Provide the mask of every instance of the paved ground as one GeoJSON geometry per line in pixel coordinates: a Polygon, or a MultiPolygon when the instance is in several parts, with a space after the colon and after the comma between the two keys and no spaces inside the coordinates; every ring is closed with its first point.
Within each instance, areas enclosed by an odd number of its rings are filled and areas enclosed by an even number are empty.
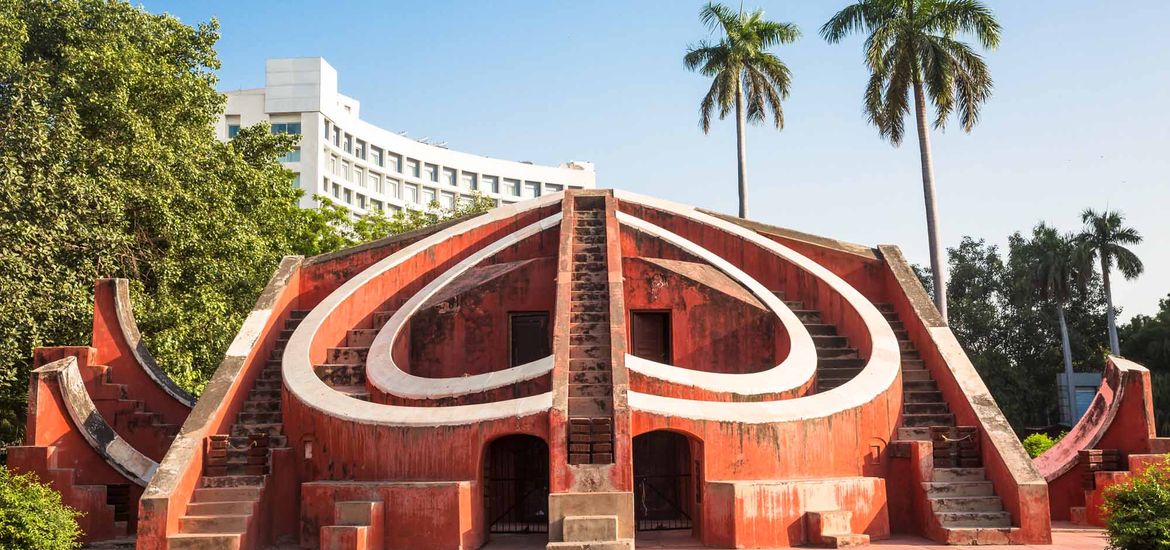
{"type": "MultiPolygon", "coordinates": [[[[938,545],[924,539],[909,537],[898,537],[873,543],[871,547],[883,550],[951,550],[967,548],[982,550],[1023,550],[1027,549],[1064,550],[1103,550],[1107,545],[1107,539],[1103,531],[1094,529],[1077,529],[1067,525],[1059,525],[1054,530],[1053,546],[950,546],[938,545]]],[[[639,534],[637,541],[637,549],[707,549],[684,532],[659,532],[639,534]]],[[[547,540],[546,535],[496,535],[483,550],[530,550],[543,549],[547,540]]]]}

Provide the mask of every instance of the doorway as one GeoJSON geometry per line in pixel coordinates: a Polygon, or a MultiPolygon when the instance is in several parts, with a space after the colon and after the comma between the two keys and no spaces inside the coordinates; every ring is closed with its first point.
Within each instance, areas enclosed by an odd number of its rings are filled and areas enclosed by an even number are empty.
{"type": "Polygon", "coordinates": [[[632,355],[645,359],[663,364],[671,364],[671,327],[669,311],[634,311],[631,315],[632,319],[631,344],[632,355]]]}
{"type": "Polygon", "coordinates": [[[633,440],[635,517],[638,531],[689,530],[693,527],[692,519],[698,504],[697,480],[699,463],[692,460],[690,440],[684,435],[666,431],[655,431],[637,436],[633,440]]]}
{"type": "Polygon", "coordinates": [[[549,327],[549,314],[545,312],[529,312],[525,313],[511,313],[509,317],[510,351],[510,366],[513,367],[541,359],[551,354],[551,335],[549,327]]]}
{"type": "Polygon", "coordinates": [[[485,519],[489,526],[489,533],[548,533],[549,457],[548,446],[541,438],[528,435],[511,435],[494,440],[489,444],[484,459],[484,483],[485,519]]]}

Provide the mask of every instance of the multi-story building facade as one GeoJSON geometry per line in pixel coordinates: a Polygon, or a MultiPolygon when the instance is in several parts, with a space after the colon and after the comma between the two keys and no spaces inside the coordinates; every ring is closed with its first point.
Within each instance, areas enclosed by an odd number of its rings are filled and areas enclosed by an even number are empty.
{"type": "Polygon", "coordinates": [[[267,120],[275,133],[300,134],[299,146],[280,160],[285,167],[296,173],[294,184],[305,191],[300,205],[309,209],[318,205],[315,195],[325,196],[359,214],[376,210],[392,213],[404,208],[424,208],[434,202],[448,208],[478,192],[502,203],[511,203],[566,189],[594,188],[596,175],[590,162],[571,161],[555,167],[490,158],[451,150],[443,146],[425,143],[379,127],[360,119],[360,102],[338,92],[336,70],[321,58],[268,59],[265,87],[228,92],[226,109],[216,129],[219,139],[230,139],[242,128],[267,120]]]}

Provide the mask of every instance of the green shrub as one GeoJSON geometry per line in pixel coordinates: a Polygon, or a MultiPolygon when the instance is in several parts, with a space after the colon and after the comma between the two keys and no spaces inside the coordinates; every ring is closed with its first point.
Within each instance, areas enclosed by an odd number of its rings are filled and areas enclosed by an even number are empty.
{"type": "Polygon", "coordinates": [[[1107,529],[1111,548],[1122,550],[1162,550],[1170,548],[1170,460],[1164,463],[1152,466],[1142,473],[1134,476],[1127,482],[1113,486],[1106,490],[1104,509],[1107,519],[1107,529]]]}
{"type": "Polygon", "coordinates": [[[0,548],[9,549],[52,550],[65,550],[79,547],[78,539],[81,533],[75,518],[80,514],[62,503],[60,494],[47,485],[39,483],[34,474],[17,475],[0,466],[0,548]]]}
{"type": "Polygon", "coordinates": [[[1024,439],[1022,443],[1026,451],[1031,458],[1036,458],[1048,450],[1061,440],[1068,432],[1059,434],[1055,439],[1048,436],[1047,434],[1039,433],[1031,435],[1024,439]]]}

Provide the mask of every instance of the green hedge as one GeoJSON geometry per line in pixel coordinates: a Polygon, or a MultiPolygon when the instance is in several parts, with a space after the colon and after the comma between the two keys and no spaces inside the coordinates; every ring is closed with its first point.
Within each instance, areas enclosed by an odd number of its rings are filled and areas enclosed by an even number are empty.
{"type": "Polygon", "coordinates": [[[34,474],[16,475],[0,465],[0,549],[65,550],[79,547],[80,528],[75,520],[79,513],[62,503],[60,494],[47,485],[39,483],[34,474]]]}
{"type": "Polygon", "coordinates": [[[1122,550],[1161,550],[1170,549],[1170,460],[1164,463],[1152,466],[1140,475],[1135,475],[1127,482],[1110,487],[1106,492],[1104,511],[1107,516],[1107,528],[1111,548],[1122,550]]]}
{"type": "Polygon", "coordinates": [[[1067,432],[1061,434],[1054,439],[1043,433],[1039,433],[1031,435],[1024,439],[1022,443],[1026,451],[1031,458],[1036,458],[1051,448],[1067,434],[1067,432]]]}

